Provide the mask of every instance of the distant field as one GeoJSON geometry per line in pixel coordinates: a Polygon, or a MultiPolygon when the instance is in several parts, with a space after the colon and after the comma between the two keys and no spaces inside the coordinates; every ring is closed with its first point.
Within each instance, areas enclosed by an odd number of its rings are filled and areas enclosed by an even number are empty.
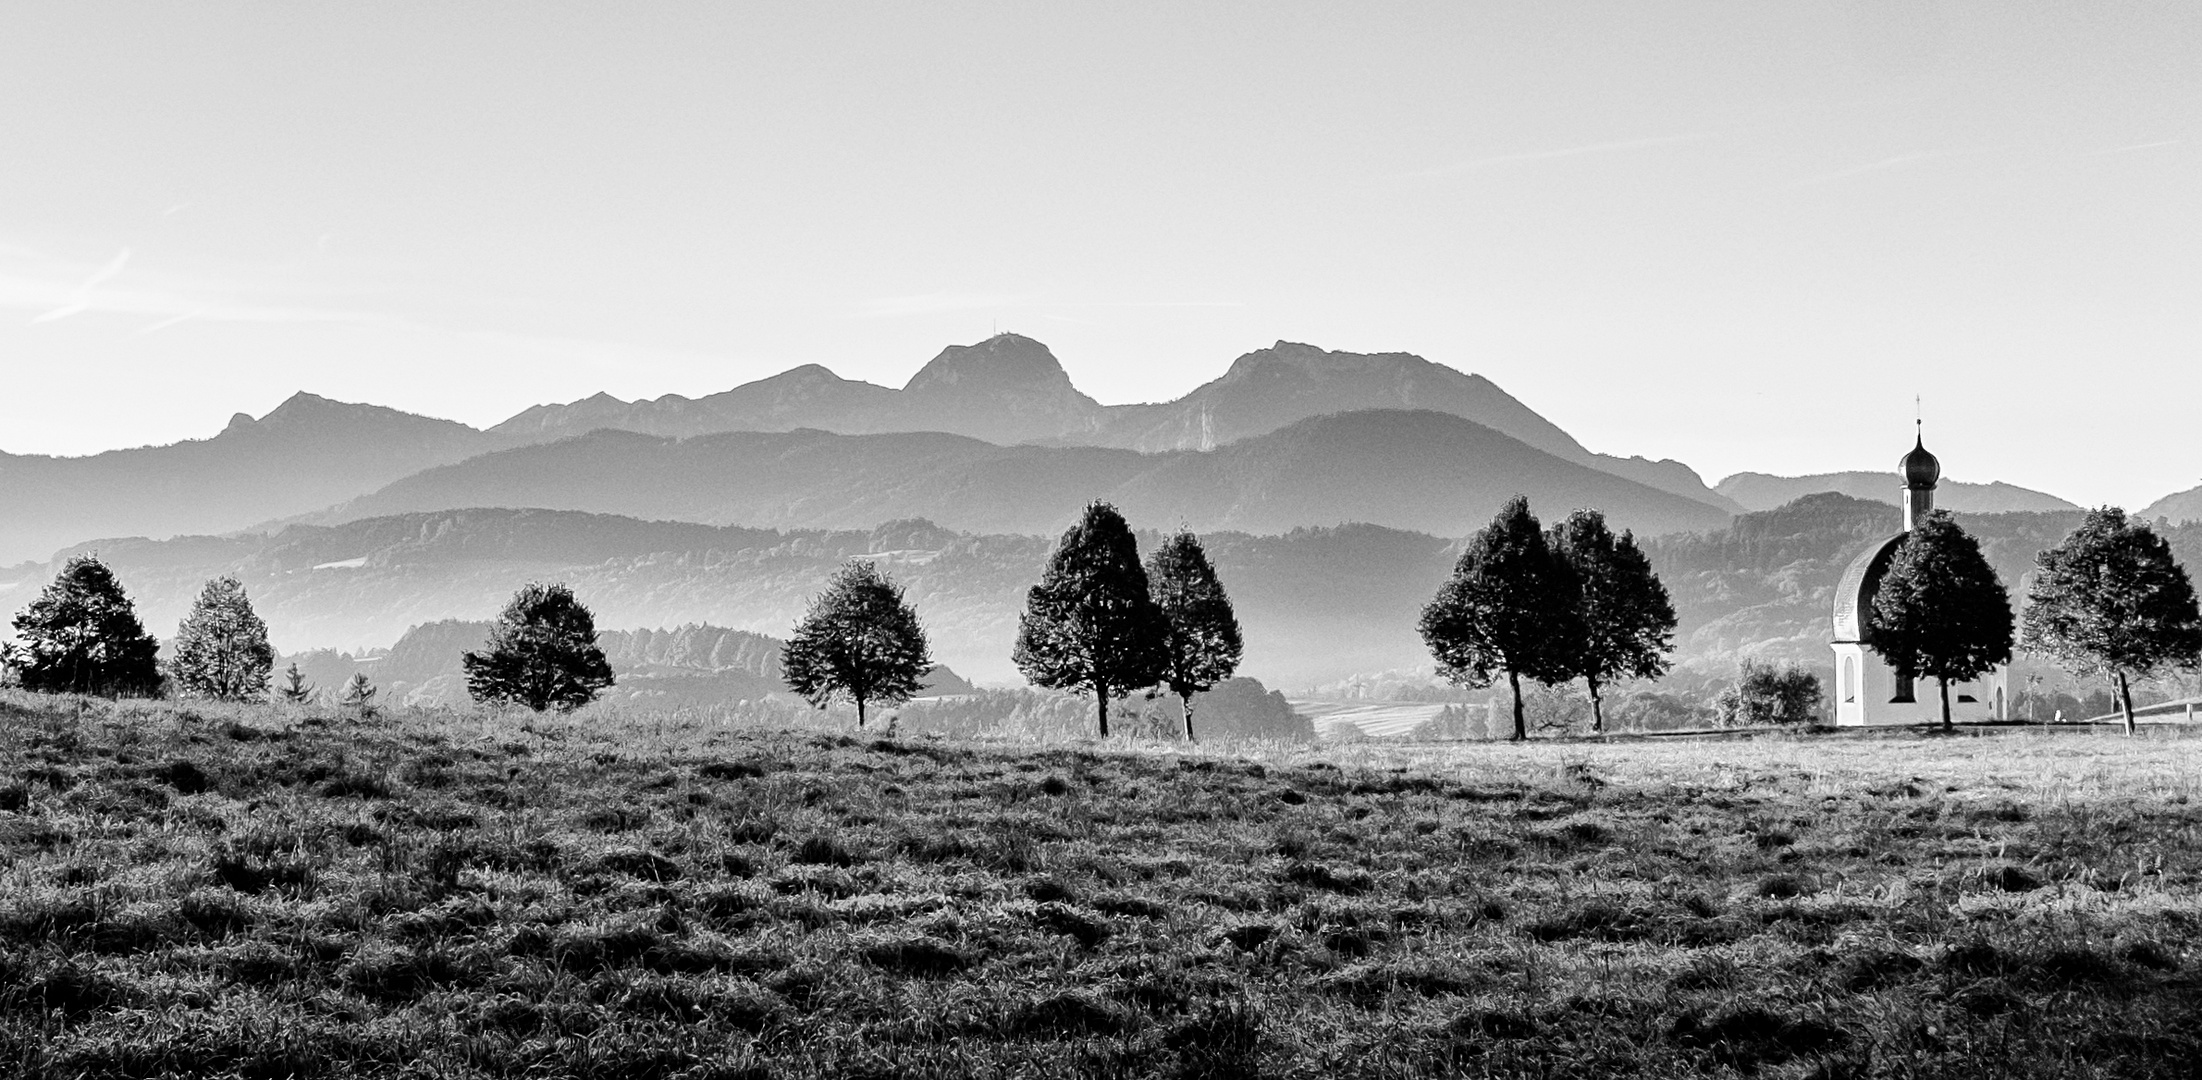
{"type": "Polygon", "coordinates": [[[32,1076],[576,1076],[613,1078],[865,1076],[2192,1077],[2202,1059],[2202,740],[2035,736],[1666,743],[1208,748],[890,741],[616,712],[557,719],[419,713],[365,723],[329,715],[45,699],[0,691],[0,1071],[32,1076]]]}
{"type": "Polygon", "coordinates": [[[1422,723],[1435,718],[1445,706],[1441,704],[1413,703],[1381,703],[1369,704],[1311,699],[1293,699],[1288,704],[1312,721],[1321,736],[1335,737],[1352,732],[1340,725],[1350,725],[1362,735],[1379,738],[1407,735],[1422,723]]]}

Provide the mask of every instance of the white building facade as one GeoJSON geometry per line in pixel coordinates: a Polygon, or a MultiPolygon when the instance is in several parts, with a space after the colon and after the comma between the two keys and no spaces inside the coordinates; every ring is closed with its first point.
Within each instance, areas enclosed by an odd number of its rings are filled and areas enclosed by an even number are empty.
{"type": "MultiPolygon", "coordinates": [[[[1833,615],[1835,724],[1843,727],[1940,723],[1942,713],[1938,682],[1894,669],[1871,650],[1870,608],[1882,578],[1905,535],[1934,509],[1934,494],[1940,475],[1939,461],[1919,443],[1899,461],[1898,472],[1903,481],[1905,532],[1872,543],[1853,560],[1837,585],[1833,615]]],[[[1950,685],[1951,719],[1971,722],[2007,720],[2009,707],[2009,666],[2004,665],[1975,680],[1950,685]]]]}

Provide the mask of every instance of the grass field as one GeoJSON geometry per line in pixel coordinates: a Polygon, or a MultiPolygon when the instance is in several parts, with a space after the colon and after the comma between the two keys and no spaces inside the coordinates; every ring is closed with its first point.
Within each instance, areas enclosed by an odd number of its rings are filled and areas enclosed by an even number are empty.
{"type": "Polygon", "coordinates": [[[1198,749],[893,741],[588,711],[570,720],[418,713],[384,719],[0,695],[0,1068],[36,1076],[957,1076],[2089,1077],[2194,1076],[2202,1065],[2202,836],[2196,832],[2202,741],[2062,735],[1724,742],[1198,749]]]}

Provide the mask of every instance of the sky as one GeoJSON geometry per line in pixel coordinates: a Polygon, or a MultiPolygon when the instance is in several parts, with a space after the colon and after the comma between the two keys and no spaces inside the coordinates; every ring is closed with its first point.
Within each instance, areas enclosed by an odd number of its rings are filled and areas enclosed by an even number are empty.
{"type": "Polygon", "coordinates": [[[75,454],[213,435],[238,411],[260,416],[298,389],[486,425],[542,401],[710,393],[805,363],[896,386],[942,348],[1012,329],[1047,342],[1081,388],[1106,403],[1172,399],[1280,338],[1351,351],[1408,351],[1491,379],[1598,451],[1682,459],[1706,476],[1890,468],[1910,443],[1916,397],[1949,477],[2016,482],[2084,503],[2143,504],[2202,479],[2202,4],[2175,2],[1138,3],[15,4],[0,19],[0,451],[75,454]]]}

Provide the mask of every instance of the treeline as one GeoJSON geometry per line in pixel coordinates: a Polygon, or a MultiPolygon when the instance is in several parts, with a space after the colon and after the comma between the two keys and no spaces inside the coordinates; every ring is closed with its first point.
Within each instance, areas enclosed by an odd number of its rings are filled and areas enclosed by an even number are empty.
{"type": "MultiPolygon", "coordinates": [[[[1868,611],[1866,643],[1908,681],[1934,679],[1941,686],[1943,723],[1950,723],[1948,688],[2007,663],[2018,647],[2110,685],[2132,726],[2132,682],[2202,665],[2202,614],[2172,545],[2152,527],[2111,507],[2085,514],[2054,546],[2034,552],[2022,632],[1995,558],[2009,559],[2011,542],[2038,529],[2003,538],[2002,551],[1966,531],[1951,514],[1931,513],[1900,539],[1868,611]]],[[[1546,530],[1519,495],[1467,540],[1450,575],[1420,612],[1418,629],[1441,675],[1457,687],[1487,688],[1504,679],[1513,699],[1511,738],[1528,737],[1522,683],[1583,685],[1591,730],[1605,728],[1603,690],[1615,683],[1659,679],[1670,670],[1678,616],[1652,558],[1628,531],[1615,535],[1597,510],[1578,510],[1546,530]]],[[[1196,700],[1233,680],[1245,643],[1230,596],[1199,538],[1187,529],[1161,537],[1148,558],[1122,515],[1108,503],[1092,502],[1054,545],[1038,581],[1027,590],[1011,660],[1033,686],[1091,696],[1095,733],[1110,735],[1112,702],[1166,695],[1175,699],[1185,739],[1196,739],[1196,700]]],[[[207,581],[179,627],[166,662],[111,569],[92,555],[74,557],[14,622],[18,640],[0,651],[8,679],[32,691],[138,696],[168,693],[233,702],[314,693],[295,664],[274,684],[266,626],[234,576],[207,581]]],[[[852,704],[860,728],[877,707],[895,707],[939,686],[925,626],[903,588],[871,559],[848,559],[813,598],[776,659],[786,687],[816,707],[852,704]]],[[[469,696],[538,710],[570,710],[593,700],[616,681],[591,612],[564,584],[528,583],[505,606],[480,647],[460,656],[469,696]]],[[[1749,664],[1711,707],[1720,723],[1806,722],[1819,716],[1818,680],[1798,669],[1749,664]]],[[[1717,542],[1753,549],[1758,560],[1805,557],[1826,544],[1748,527],[1717,542]]],[[[1871,539],[1881,508],[1862,518],[1828,499],[1804,499],[1784,513],[1844,510],[1833,527],[1871,539]]],[[[939,543],[942,533],[924,522],[891,523],[875,531],[876,541],[916,545],[939,543]]],[[[686,655],[706,647],[696,636],[630,636],[614,645],[686,655]]],[[[339,691],[338,701],[367,713],[376,687],[356,671],[339,691]]],[[[761,656],[717,657],[755,668],[761,656]]]]}

